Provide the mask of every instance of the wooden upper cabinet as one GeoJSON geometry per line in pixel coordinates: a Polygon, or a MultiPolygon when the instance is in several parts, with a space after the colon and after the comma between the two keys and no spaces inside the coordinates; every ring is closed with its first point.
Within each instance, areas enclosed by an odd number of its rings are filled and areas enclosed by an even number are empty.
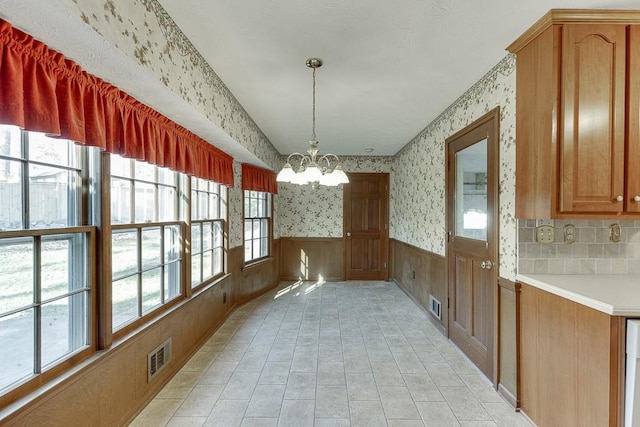
{"type": "Polygon", "coordinates": [[[628,52],[637,52],[637,54],[630,54],[628,60],[628,82],[627,105],[627,143],[626,176],[625,207],[626,211],[640,216],[640,49],[640,25],[629,26],[628,35],[628,52]]]}
{"type": "Polygon", "coordinates": [[[560,160],[560,212],[622,212],[624,197],[625,88],[626,60],[626,25],[587,24],[567,24],[562,27],[562,76],[560,160]]]}
{"type": "Polygon", "coordinates": [[[635,195],[640,196],[640,45],[640,11],[592,11],[552,10],[510,46],[509,50],[517,54],[516,61],[516,216],[526,218],[640,218],[640,198],[635,202],[635,195]]]}

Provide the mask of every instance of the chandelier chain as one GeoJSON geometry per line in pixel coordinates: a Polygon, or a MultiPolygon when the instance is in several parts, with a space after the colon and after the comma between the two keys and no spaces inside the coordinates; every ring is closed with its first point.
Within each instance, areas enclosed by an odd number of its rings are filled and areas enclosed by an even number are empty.
{"type": "Polygon", "coordinates": [[[312,140],[316,141],[316,85],[316,67],[313,67],[313,79],[312,94],[313,92],[312,99],[312,140]]]}

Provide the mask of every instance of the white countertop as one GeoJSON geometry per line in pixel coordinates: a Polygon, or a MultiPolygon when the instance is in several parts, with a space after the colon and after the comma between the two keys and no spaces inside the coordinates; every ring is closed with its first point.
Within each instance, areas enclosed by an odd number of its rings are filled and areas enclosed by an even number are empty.
{"type": "Polygon", "coordinates": [[[636,275],[571,275],[549,274],[518,274],[515,278],[519,281],[600,311],[610,315],[635,317],[640,315],[640,276],[636,275]]]}

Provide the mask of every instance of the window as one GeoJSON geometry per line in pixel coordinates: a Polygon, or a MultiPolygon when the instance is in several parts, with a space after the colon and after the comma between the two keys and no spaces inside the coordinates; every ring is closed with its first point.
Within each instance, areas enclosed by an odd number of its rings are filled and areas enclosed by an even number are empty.
{"type": "Polygon", "coordinates": [[[128,159],[111,154],[111,202],[112,244],[112,324],[114,331],[142,317],[154,309],[181,295],[182,222],[178,221],[178,174],[170,170],[139,161],[128,159]]]}
{"type": "Polygon", "coordinates": [[[95,250],[94,229],[81,222],[87,213],[81,195],[84,167],[88,153],[96,150],[77,146],[72,141],[52,139],[38,133],[22,131],[14,126],[0,126],[0,274],[2,290],[0,296],[0,390],[8,389],[49,371],[60,362],[91,347],[93,342],[92,325],[93,288],[90,255],[95,250]]]}
{"type": "Polygon", "coordinates": [[[271,207],[271,193],[245,190],[244,193],[244,261],[246,263],[270,256],[270,229],[271,207]]]}
{"type": "Polygon", "coordinates": [[[225,221],[227,209],[227,190],[225,186],[207,180],[191,177],[191,216],[192,220],[191,227],[191,286],[195,287],[221,275],[224,271],[224,239],[225,221]]]}

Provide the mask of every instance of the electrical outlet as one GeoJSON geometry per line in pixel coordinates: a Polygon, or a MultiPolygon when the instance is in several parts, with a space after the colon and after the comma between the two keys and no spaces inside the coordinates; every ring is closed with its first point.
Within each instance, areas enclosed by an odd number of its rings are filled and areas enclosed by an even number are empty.
{"type": "Polygon", "coordinates": [[[610,227],[610,241],[615,243],[620,242],[621,234],[621,229],[619,224],[611,224],[610,227]]]}
{"type": "Polygon", "coordinates": [[[543,244],[548,244],[553,243],[554,239],[554,227],[550,225],[542,225],[537,227],[536,228],[536,242],[543,244]]]}
{"type": "Polygon", "coordinates": [[[576,238],[575,233],[575,226],[571,224],[566,224],[564,227],[564,242],[568,244],[570,244],[574,243],[576,238]]]}

